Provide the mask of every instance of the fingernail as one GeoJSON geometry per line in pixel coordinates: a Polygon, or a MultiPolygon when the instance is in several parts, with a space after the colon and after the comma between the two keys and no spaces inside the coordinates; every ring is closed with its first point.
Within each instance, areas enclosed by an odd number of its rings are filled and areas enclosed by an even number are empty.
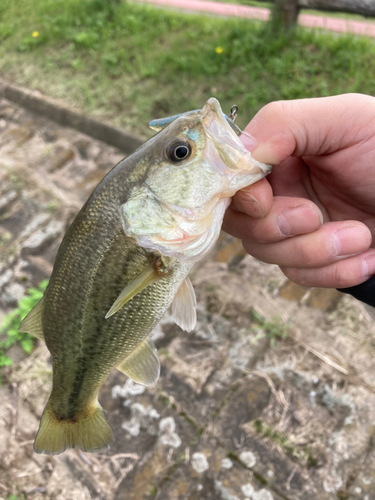
{"type": "Polygon", "coordinates": [[[335,251],[335,256],[347,256],[356,254],[365,250],[370,246],[371,242],[371,235],[370,231],[366,227],[360,226],[353,226],[338,230],[333,236],[333,244],[335,251]]]}
{"type": "Polygon", "coordinates": [[[292,236],[309,233],[319,228],[323,222],[321,214],[311,206],[306,205],[303,205],[287,210],[280,214],[278,218],[278,228],[282,235],[287,236],[292,236]]]}
{"type": "Polygon", "coordinates": [[[255,138],[248,133],[246,132],[242,132],[240,139],[243,144],[248,151],[250,152],[254,150],[256,146],[256,142],[255,138]]]}
{"type": "Polygon", "coordinates": [[[258,200],[251,194],[246,192],[247,191],[243,191],[243,195],[246,196],[247,200],[251,202],[252,203],[251,210],[251,216],[253,217],[260,218],[264,217],[264,212],[262,206],[258,200]]]}
{"type": "Polygon", "coordinates": [[[265,215],[262,207],[259,201],[250,193],[246,192],[246,188],[243,190],[238,191],[233,199],[232,198],[231,208],[238,212],[245,213],[255,218],[261,218],[265,215]]]}
{"type": "Polygon", "coordinates": [[[273,151],[274,147],[268,143],[261,143],[254,147],[251,151],[252,157],[258,161],[261,162],[273,165],[276,165],[280,163],[280,159],[278,153],[273,151]]]}
{"type": "Polygon", "coordinates": [[[365,278],[369,278],[373,275],[375,274],[375,253],[373,253],[364,258],[364,259],[362,263],[362,271],[363,275],[365,278]]]}

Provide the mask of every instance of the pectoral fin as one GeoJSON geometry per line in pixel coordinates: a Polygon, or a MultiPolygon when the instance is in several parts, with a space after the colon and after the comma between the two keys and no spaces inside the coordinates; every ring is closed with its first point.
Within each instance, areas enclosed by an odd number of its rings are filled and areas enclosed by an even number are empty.
{"type": "Polygon", "coordinates": [[[30,334],[41,340],[44,340],[44,336],[42,326],[42,318],[43,304],[44,298],[42,298],[32,310],[28,314],[23,320],[20,325],[18,329],[19,332],[25,332],[30,334]]]}
{"type": "Polygon", "coordinates": [[[164,275],[157,271],[153,263],[150,263],[148,267],[142,271],[142,273],[134,280],[125,287],[108,312],[105,317],[106,319],[110,317],[123,307],[126,303],[143,290],[163,277],[164,275]]]}
{"type": "Polygon", "coordinates": [[[194,329],[196,322],[196,299],[194,289],[188,276],[182,284],[174,298],[172,305],[172,314],[176,324],[184,330],[189,332],[194,329]]]}
{"type": "Polygon", "coordinates": [[[160,372],[160,363],[156,353],[156,349],[153,343],[150,339],[147,338],[116,368],[136,382],[148,386],[153,384],[158,380],[160,372]]]}

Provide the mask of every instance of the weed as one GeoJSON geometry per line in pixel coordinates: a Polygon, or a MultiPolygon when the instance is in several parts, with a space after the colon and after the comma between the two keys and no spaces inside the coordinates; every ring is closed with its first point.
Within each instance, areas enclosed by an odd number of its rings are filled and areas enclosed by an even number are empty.
{"type": "Polygon", "coordinates": [[[42,297],[43,293],[47,286],[49,280],[45,280],[40,283],[38,287],[28,289],[24,297],[18,301],[18,307],[4,317],[0,332],[6,337],[0,341],[0,367],[4,367],[12,364],[12,360],[6,355],[5,351],[18,342],[20,343],[25,353],[29,354],[32,350],[34,342],[34,337],[26,333],[18,332],[18,328],[21,322],[24,318],[39,301],[42,297]]]}
{"type": "Polygon", "coordinates": [[[316,460],[314,452],[307,444],[301,445],[295,444],[287,434],[279,431],[269,424],[259,419],[255,419],[253,422],[254,429],[257,434],[262,436],[265,439],[273,443],[294,459],[298,460],[302,464],[311,466],[316,465],[316,460]]]}
{"type": "Polygon", "coordinates": [[[51,214],[55,213],[60,206],[61,205],[60,201],[56,200],[50,200],[50,201],[46,203],[45,208],[47,212],[51,214]]]}
{"type": "Polygon", "coordinates": [[[287,327],[281,318],[274,318],[270,321],[268,321],[256,311],[252,309],[252,317],[256,322],[259,326],[258,328],[262,330],[256,338],[258,339],[266,337],[269,339],[271,348],[274,348],[277,340],[281,340],[287,337],[287,327]]]}

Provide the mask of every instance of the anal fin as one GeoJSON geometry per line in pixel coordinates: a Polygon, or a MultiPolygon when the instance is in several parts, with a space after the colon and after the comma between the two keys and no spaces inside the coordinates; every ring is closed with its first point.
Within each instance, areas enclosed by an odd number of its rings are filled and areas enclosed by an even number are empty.
{"type": "Polygon", "coordinates": [[[158,380],[160,372],[160,363],[156,353],[156,349],[153,343],[150,339],[147,338],[116,368],[136,382],[148,386],[153,384],[158,380]]]}
{"type": "Polygon", "coordinates": [[[194,290],[189,277],[187,277],[177,292],[172,303],[172,314],[176,324],[184,330],[189,332],[194,329],[196,322],[196,299],[194,290]]]}
{"type": "Polygon", "coordinates": [[[23,320],[20,325],[18,329],[19,332],[25,332],[30,334],[41,340],[44,340],[44,336],[42,326],[42,318],[43,304],[44,298],[42,298],[32,310],[28,314],[23,320]]]}

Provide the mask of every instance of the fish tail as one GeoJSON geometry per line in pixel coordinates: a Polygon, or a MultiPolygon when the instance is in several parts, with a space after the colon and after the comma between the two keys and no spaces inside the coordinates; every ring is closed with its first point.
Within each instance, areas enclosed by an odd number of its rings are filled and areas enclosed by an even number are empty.
{"type": "Polygon", "coordinates": [[[86,452],[98,452],[103,451],[108,448],[113,440],[113,432],[99,403],[95,401],[75,418],[71,419],[59,419],[52,411],[48,402],[42,416],[39,429],[34,444],[34,449],[35,453],[56,455],[61,453],[70,448],[78,448],[86,452]]]}

